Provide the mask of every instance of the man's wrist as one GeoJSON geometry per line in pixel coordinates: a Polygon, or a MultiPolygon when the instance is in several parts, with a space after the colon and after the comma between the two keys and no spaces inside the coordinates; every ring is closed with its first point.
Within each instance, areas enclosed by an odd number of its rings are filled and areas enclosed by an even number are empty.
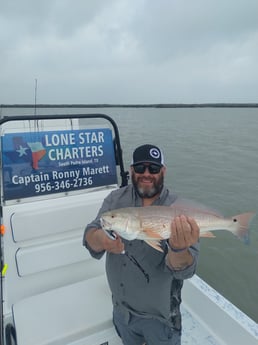
{"type": "Polygon", "coordinates": [[[175,253],[179,253],[184,251],[188,249],[188,247],[180,248],[181,249],[174,248],[171,245],[169,241],[169,239],[167,239],[166,242],[168,249],[175,253]]]}

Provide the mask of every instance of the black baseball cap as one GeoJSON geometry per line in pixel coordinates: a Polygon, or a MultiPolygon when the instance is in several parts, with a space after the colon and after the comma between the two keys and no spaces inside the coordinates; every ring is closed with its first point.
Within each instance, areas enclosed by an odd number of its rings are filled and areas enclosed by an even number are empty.
{"type": "Polygon", "coordinates": [[[162,152],[157,146],[149,144],[147,144],[137,147],[133,153],[133,157],[131,165],[135,165],[141,163],[153,163],[163,167],[164,163],[164,157],[162,152]]]}

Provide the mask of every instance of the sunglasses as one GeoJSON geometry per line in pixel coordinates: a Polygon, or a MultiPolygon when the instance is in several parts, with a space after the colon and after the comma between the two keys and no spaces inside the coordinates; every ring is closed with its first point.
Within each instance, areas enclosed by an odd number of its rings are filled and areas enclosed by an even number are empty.
{"type": "Polygon", "coordinates": [[[143,164],[135,164],[137,165],[133,165],[133,166],[135,173],[139,174],[143,174],[148,167],[148,169],[150,174],[156,174],[160,173],[162,166],[161,166],[154,164],[145,165],[143,164]]]}

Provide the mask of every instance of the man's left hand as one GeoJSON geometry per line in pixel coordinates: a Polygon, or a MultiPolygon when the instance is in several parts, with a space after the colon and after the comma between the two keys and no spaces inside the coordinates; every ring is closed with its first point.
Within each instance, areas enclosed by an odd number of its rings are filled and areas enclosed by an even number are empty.
{"type": "Polygon", "coordinates": [[[177,249],[189,248],[189,247],[197,242],[199,238],[200,234],[200,230],[198,225],[194,219],[189,217],[184,216],[186,215],[182,215],[174,218],[171,224],[171,235],[169,239],[169,243],[172,248],[177,249]]]}

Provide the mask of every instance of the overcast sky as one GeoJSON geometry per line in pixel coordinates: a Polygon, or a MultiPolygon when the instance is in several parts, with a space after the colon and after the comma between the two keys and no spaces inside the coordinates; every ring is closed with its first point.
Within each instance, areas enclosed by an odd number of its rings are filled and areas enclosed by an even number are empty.
{"type": "Polygon", "coordinates": [[[0,0],[0,104],[27,103],[34,103],[35,80],[37,79],[37,103],[84,103],[114,103],[118,104],[236,102],[258,102],[258,0],[5,0],[0,0]]]}

